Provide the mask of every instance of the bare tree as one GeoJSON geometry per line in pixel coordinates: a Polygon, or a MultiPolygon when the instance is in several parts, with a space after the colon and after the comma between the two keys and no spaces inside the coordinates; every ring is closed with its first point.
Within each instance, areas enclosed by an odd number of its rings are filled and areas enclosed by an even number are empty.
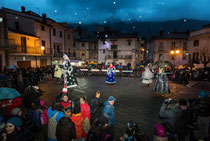
{"type": "Polygon", "coordinates": [[[200,49],[200,61],[204,66],[205,69],[206,67],[209,62],[210,64],[210,56],[209,51],[207,47],[203,47],[205,48],[200,49]]]}

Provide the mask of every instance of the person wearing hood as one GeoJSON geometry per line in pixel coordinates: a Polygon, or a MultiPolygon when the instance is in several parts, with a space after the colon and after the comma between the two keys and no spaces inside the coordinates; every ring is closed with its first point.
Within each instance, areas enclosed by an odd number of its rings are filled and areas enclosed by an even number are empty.
{"type": "Polygon", "coordinates": [[[70,118],[66,117],[62,117],[58,123],[57,125],[56,132],[57,141],[70,141],[74,139],[76,139],[76,132],[74,123],[72,122],[70,118]]]}
{"type": "Polygon", "coordinates": [[[62,117],[64,117],[64,115],[62,107],[60,103],[61,102],[54,102],[52,106],[52,108],[51,106],[48,110],[48,115],[49,119],[48,124],[48,141],[57,141],[56,134],[56,130],[57,124],[62,117]]]}
{"type": "Polygon", "coordinates": [[[194,130],[195,138],[199,140],[199,139],[202,140],[206,138],[209,134],[208,135],[209,125],[210,109],[210,103],[208,99],[209,95],[209,93],[204,91],[201,91],[198,96],[199,97],[198,102],[198,124],[199,130],[194,130]]]}
{"type": "Polygon", "coordinates": [[[158,124],[156,124],[154,128],[154,134],[153,141],[168,141],[168,136],[167,138],[166,132],[163,126],[164,125],[158,124]]]}
{"type": "Polygon", "coordinates": [[[0,140],[5,141],[23,141],[25,140],[23,136],[21,136],[20,127],[22,125],[22,121],[17,117],[13,117],[9,119],[8,119],[6,123],[5,132],[2,133],[0,139],[0,140]]]}
{"type": "Polygon", "coordinates": [[[76,139],[79,140],[84,140],[85,136],[85,133],[83,127],[83,121],[84,121],[83,117],[81,113],[80,102],[80,100],[76,100],[75,102],[74,100],[73,111],[72,116],[70,118],[75,125],[76,133],[76,139]]]}
{"type": "Polygon", "coordinates": [[[60,101],[63,108],[65,112],[65,116],[66,116],[70,117],[72,113],[72,109],[71,100],[69,100],[69,98],[67,94],[67,90],[66,92],[64,91],[63,91],[60,96],[60,101]]]}
{"type": "Polygon", "coordinates": [[[112,96],[109,96],[108,100],[104,103],[105,107],[104,106],[103,116],[107,118],[109,122],[110,128],[110,133],[113,137],[114,135],[115,120],[115,111],[114,104],[116,100],[117,99],[112,96]]]}

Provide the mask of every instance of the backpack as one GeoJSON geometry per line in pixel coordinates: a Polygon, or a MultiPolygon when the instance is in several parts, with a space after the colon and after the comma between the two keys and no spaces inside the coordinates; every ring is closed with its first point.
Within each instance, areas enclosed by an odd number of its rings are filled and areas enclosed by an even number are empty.
{"type": "Polygon", "coordinates": [[[45,109],[43,113],[41,115],[41,124],[44,125],[48,123],[48,118],[47,109],[45,109]]]}

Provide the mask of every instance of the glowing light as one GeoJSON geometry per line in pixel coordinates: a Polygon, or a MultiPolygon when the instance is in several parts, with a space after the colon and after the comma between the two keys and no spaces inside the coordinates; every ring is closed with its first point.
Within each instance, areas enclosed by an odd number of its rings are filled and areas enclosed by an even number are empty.
{"type": "Polygon", "coordinates": [[[2,16],[1,18],[0,16],[0,22],[4,21],[3,20],[2,16]]]}
{"type": "Polygon", "coordinates": [[[180,52],[180,50],[176,50],[176,54],[179,54],[180,52]]]}
{"type": "Polygon", "coordinates": [[[18,19],[17,15],[15,18],[16,19],[18,19]]]}
{"type": "Polygon", "coordinates": [[[109,35],[105,35],[106,39],[108,36],[109,35]]]}
{"type": "Polygon", "coordinates": [[[56,13],[57,13],[57,10],[53,11],[56,13]]]}
{"type": "Polygon", "coordinates": [[[184,18],[184,22],[187,22],[186,18],[185,20],[184,18]]]}
{"type": "Polygon", "coordinates": [[[77,15],[77,13],[74,14],[77,15]]]}
{"type": "Polygon", "coordinates": [[[170,54],[174,54],[175,53],[172,49],[172,51],[170,51],[170,54]]]}
{"type": "Polygon", "coordinates": [[[79,20],[79,24],[82,24],[81,20],[80,22],[79,20]]]}
{"type": "Polygon", "coordinates": [[[138,16],[141,18],[142,18],[142,16],[138,16]]]}
{"type": "Polygon", "coordinates": [[[88,6],[86,9],[89,10],[88,6]]]}
{"type": "Polygon", "coordinates": [[[133,30],[134,29],[137,27],[133,26],[133,30]]]}
{"type": "Polygon", "coordinates": [[[116,4],[115,0],[113,3],[114,4],[116,4]]]}
{"type": "Polygon", "coordinates": [[[45,50],[45,47],[43,46],[41,46],[41,50],[45,50]]]}
{"type": "Polygon", "coordinates": [[[108,22],[104,21],[105,24],[108,22]]]}

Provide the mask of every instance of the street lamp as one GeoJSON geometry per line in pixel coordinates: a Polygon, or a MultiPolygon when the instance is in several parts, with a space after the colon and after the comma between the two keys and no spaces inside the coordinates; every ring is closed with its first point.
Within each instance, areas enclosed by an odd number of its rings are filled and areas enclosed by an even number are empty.
{"type": "Polygon", "coordinates": [[[176,49],[178,50],[171,50],[170,53],[173,57],[174,61],[174,65],[177,66],[175,64],[176,60],[175,60],[174,56],[179,54],[180,52],[180,50],[176,49]]]}
{"type": "Polygon", "coordinates": [[[43,46],[41,46],[41,50],[45,50],[45,47],[43,46]]]}

